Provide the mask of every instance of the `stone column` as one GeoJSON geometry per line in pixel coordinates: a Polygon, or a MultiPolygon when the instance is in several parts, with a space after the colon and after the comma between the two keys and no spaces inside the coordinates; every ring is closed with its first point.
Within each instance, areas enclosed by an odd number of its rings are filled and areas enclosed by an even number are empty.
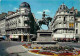
{"type": "Polygon", "coordinates": [[[27,35],[28,43],[30,39],[29,40],[30,37],[28,33],[27,35]]]}
{"type": "Polygon", "coordinates": [[[37,41],[41,40],[40,37],[40,33],[37,33],[37,41]]]}
{"type": "Polygon", "coordinates": [[[23,41],[23,35],[21,35],[21,41],[23,41]]]}

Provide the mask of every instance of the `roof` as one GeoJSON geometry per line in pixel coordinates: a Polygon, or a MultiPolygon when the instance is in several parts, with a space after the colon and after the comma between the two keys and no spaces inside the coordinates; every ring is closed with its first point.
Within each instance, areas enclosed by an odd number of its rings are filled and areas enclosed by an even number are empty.
{"type": "Polygon", "coordinates": [[[1,14],[0,15],[0,20],[5,19],[5,16],[7,16],[7,13],[3,13],[1,14]]]}
{"type": "Polygon", "coordinates": [[[60,5],[61,6],[57,9],[60,11],[61,10],[68,10],[68,7],[64,4],[60,5]]]}
{"type": "Polygon", "coordinates": [[[22,4],[21,2],[20,8],[25,8],[26,7],[30,8],[30,6],[27,2],[23,2],[22,4]]]}

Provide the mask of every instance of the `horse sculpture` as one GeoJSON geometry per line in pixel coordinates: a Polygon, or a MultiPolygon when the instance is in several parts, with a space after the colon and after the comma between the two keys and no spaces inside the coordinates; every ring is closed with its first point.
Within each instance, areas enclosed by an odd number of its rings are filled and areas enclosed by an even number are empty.
{"type": "Polygon", "coordinates": [[[44,19],[38,21],[40,27],[41,29],[42,24],[47,25],[48,29],[49,27],[49,22],[51,22],[52,18],[50,17],[48,17],[44,19]]]}
{"type": "Polygon", "coordinates": [[[49,27],[49,22],[51,22],[52,18],[51,17],[47,17],[47,18],[44,16],[49,16],[45,14],[45,10],[42,15],[42,19],[38,21],[40,29],[42,25],[42,24],[47,25],[48,29],[49,27]]]}

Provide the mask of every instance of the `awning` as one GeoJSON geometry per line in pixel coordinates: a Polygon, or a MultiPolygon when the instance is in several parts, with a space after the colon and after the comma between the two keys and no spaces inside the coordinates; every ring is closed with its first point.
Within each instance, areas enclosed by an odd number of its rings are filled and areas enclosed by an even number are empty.
{"type": "Polygon", "coordinates": [[[10,38],[18,38],[18,35],[10,35],[10,38]]]}
{"type": "Polygon", "coordinates": [[[63,34],[54,34],[53,38],[65,38],[65,35],[63,34]]]}
{"type": "Polygon", "coordinates": [[[73,38],[75,36],[72,34],[66,34],[66,38],[73,38]]]}

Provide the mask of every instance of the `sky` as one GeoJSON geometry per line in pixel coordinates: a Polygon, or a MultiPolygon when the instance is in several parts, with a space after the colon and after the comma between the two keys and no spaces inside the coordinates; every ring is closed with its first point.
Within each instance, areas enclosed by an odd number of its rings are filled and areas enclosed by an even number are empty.
{"type": "MultiPolygon", "coordinates": [[[[48,15],[53,18],[56,12],[60,6],[60,5],[64,3],[68,8],[72,8],[74,5],[74,8],[79,10],[80,12],[80,0],[0,0],[0,13],[5,12],[7,13],[9,11],[16,11],[16,9],[18,9],[20,4],[23,2],[25,2],[29,3],[31,8],[31,12],[34,13],[36,19],[41,19],[42,17],[42,12],[45,11],[47,15],[48,15]]],[[[48,29],[46,25],[42,25],[43,30],[44,29],[48,29]]]]}

